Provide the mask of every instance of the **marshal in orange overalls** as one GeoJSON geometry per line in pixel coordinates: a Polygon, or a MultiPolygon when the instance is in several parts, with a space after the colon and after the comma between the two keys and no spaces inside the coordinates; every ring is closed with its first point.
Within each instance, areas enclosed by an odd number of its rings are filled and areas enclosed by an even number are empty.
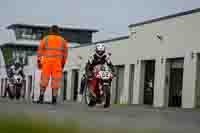
{"type": "Polygon", "coordinates": [[[60,36],[56,35],[50,35],[41,40],[40,45],[37,52],[38,56],[38,61],[42,62],[41,63],[41,71],[42,69],[40,86],[45,88],[49,85],[48,84],[51,76],[51,88],[53,89],[57,89],[62,88],[62,71],[65,64],[67,60],[68,52],[68,43],[65,39],[60,36]]]}

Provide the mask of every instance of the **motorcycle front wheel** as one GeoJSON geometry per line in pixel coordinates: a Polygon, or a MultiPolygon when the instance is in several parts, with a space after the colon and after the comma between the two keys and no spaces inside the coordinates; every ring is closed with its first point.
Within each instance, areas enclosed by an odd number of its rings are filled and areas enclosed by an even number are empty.
{"type": "Polygon", "coordinates": [[[104,86],[105,98],[104,108],[106,108],[110,106],[110,101],[111,97],[110,86],[104,86]]]}
{"type": "Polygon", "coordinates": [[[19,86],[15,86],[15,88],[16,94],[15,92],[16,96],[16,99],[19,100],[21,96],[21,87],[19,86]]]}

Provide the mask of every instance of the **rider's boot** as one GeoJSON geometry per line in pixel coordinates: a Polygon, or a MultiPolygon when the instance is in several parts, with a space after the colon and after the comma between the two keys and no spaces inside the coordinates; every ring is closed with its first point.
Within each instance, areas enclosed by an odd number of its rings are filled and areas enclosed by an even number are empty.
{"type": "Polygon", "coordinates": [[[39,101],[38,99],[37,104],[43,104],[44,96],[45,95],[40,95],[39,97],[39,101]]]}

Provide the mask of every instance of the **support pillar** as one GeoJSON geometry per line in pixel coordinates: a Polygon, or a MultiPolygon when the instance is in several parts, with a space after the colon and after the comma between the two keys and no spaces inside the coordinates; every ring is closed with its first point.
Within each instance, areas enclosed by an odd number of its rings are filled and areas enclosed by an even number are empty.
{"type": "Polygon", "coordinates": [[[155,73],[155,80],[154,85],[155,83],[154,90],[154,107],[162,107],[167,106],[167,99],[169,99],[165,96],[167,96],[167,92],[168,90],[166,84],[167,86],[167,79],[168,81],[166,74],[166,59],[162,58],[160,58],[156,60],[155,73]]]}
{"type": "Polygon", "coordinates": [[[184,65],[183,82],[182,100],[182,107],[185,108],[195,108],[196,104],[196,78],[197,62],[197,56],[198,55],[189,53],[185,56],[184,65]]]}
{"type": "Polygon", "coordinates": [[[123,104],[128,104],[129,90],[129,84],[130,78],[129,80],[130,74],[130,65],[128,64],[125,65],[124,78],[124,86],[122,92],[121,90],[120,103],[123,104]]]}
{"type": "MultiPolygon", "coordinates": [[[[77,101],[80,102],[82,102],[82,98],[83,98],[80,94],[81,81],[83,74],[80,70],[79,73],[79,77],[78,82],[79,80],[78,85],[78,97],[77,101]]],[[[84,95],[84,94],[83,93],[83,95],[84,95]]]]}
{"type": "Polygon", "coordinates": [[[71,101],[72,99],[72,70],[70,70],[69,69],[68,73],[67,77],[68,75],[67,82],[67,98],[66,96],[67,101],[71,101]]]}
{"type": "Polygon", "coordinates": [[[25,79],[26,84],[25,85],[25,101],[29,101],[30,99],[30,94],[29,96],[30,92],[29,87],[30,85],[29,76],[26,76],[25,79]]]}
{"type": "Polygon", "coordinates": [[[137,61],[137,64],[135,66],[135,76],[134,83],[133,98],[133,104],[143,104],[144,90],[144,78],[145,66],[144,62],[140,61],[137,61]]]}

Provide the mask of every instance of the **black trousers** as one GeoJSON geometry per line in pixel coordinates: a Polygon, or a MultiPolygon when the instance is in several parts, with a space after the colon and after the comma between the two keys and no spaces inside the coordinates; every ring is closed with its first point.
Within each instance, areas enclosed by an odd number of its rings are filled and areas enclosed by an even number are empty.
{"type": "Polygon", "coordinates": [[[86,78],[82,78],[81,81],[80,92],[81,96],[83,94],[86,83],[87,79],[86,81],[86,78]]]}

